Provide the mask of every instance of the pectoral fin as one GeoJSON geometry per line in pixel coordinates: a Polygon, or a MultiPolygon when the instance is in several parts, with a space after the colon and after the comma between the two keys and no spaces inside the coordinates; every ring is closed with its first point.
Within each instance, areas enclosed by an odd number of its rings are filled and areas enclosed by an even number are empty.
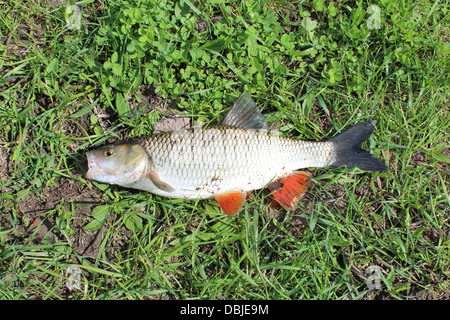
{"type": "Polygon", "coordinates": [[[161,180],[159,174],[155,171],[153,171],[149,173],[148,172],[147,176],[153,183],[155,186],[161,190],[169,192],[173,192],[175,190],[173,187],[161,180]]]}
{"type": "Polygon", "coordinates": [[[214,196],[223,212],[229,216],[233,216],[238,213],[238,212],[247,198],[247,193],[240,191],[229,191],[229,192],[218,194],[214,196]]]}
{"type": "Polygon", "coordinates": [[[282,206],[286,209],[290,211],[294,211],[302,194],[306,191],[307,185],[310,180],[311,174],[307,172],[293,172],[293,173],[285,177],[275,181],[269,184],[268,188],[272,193],[273,198],[282,206]]]}

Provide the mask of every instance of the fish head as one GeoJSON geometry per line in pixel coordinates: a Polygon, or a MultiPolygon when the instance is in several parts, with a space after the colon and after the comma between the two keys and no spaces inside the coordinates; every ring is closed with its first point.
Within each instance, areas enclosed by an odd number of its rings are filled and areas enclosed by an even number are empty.
{"type": "Polygon", "coordinates": [[[128,184],[138,182],[144,175],[148,161],[148,156],[144,149],[139,144],[123,144],[119,145],[112,145],[96,150],[88,152],[87,153],[88,170],[86,174],[86,178],[109,184],[128,184]]]}

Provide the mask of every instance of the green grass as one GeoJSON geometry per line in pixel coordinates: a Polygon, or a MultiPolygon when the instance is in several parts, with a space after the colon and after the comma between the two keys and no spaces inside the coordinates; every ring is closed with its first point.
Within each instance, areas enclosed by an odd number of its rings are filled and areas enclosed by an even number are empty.
{"type": "Polygon", "coordinates": [[[164,5],[150,0],[110,1],[81,1],[82,16],[80,28],[68,28],[66,7],[55,1],[0,1],[0,71],[0,299],[448,299],[450,294],[449,127],[449,6],[436,1],[374,1],[381,13],[369,12],[367,4],[351,1],[332,2],[322,1],[166,1],[164,5]],[[313,169],[314,180],[295,212],[268,212],[265,192],[255,192],[238,216],[231,218],[222,214],[214,201],[186,201],[170,199],[84,180],[84,150],[109,142],[149,135],[159,120],[177,114],[208,124],[219,123],[237,96],[244,91],[250,92],[272,126],[285,136],[311,140],[322,140],[365,120],[377,119],[377,129],[365,146],[389,165],[389,172],[367,173],[337,169],[313,169]],[[82,280],[71,292],[67,287],[69,266],[79,266],[82,280]],[[373,267],[380,271],[379,285],[375,287],[373,267]]]}

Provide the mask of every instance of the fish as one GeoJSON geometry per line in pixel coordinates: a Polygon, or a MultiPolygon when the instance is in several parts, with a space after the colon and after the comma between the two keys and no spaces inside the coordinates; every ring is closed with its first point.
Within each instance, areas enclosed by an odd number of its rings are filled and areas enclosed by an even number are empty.
{"type": "Polygon", "coordinates": [[[341,167],[358,168],[363,171],[376,172],[388,170],[385,164],[369,152],[362,149],[362,143],[367,140],[374,130],[376,121],[368,121],[358,124],[343,132],[325,141],[305,141],[281,136],[269,128],[266,120],[249,94],[245,91],[238,98],[228,112],[220,125],[206,128],[196,127],[189,129],[159,133],[127,143],[108,145],[86,153],[88,168],[85,178],[101,182],[145,191],[164,197],[193,200],[214,198],[224,213],[230,216],[237,214],[252,191],[267,188],[273,200],[287,210],[293,211],[306,190],[311,178],[311,173],[303,170],[307,168],[341,167]]]}

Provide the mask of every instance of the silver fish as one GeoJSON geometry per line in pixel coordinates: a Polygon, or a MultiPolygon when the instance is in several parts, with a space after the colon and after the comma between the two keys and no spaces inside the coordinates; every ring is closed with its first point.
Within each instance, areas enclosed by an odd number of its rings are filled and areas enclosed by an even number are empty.
{"type": "Polygon", "coordinates": [[[215,198],[224,212],[229,215],[235,215],[242,206],[250,191],[267,187],[276,201],[288,210],[294,210],[310,179],[310,173],[297,170],[310,167],[334,167],[345,166],[349,168],[357,167],[365,171],[382,171],[387,169],[383,163],[361,147],[374,130],[375,120],[361,123],[326,141],[320,142],[302,141],[283,137],[269,132],[267,123],[248,93],[243,93],[236,101],[220,126],[206,129],[197,128],[158,134],[130,143],[111,145],[87,153],[88,165],[87,178],[102,182],[146,191],[159,195],[174,198],[194,199],[215,198]]]}

